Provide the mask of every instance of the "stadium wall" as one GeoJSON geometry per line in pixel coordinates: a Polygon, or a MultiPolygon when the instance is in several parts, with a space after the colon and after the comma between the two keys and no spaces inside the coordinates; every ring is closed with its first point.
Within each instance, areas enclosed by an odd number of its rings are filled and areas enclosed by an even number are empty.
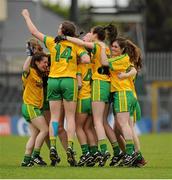
{"type": "MultiPolygon", "coordinates": [[[[28,126],[28,124],[24,119],[23,117],[19,116],[0,116],[0,136],[15,135],[24,136],[28,136],[30,134],[28,126]]],[[[150,118],[142,118],[141,120],[137,122],[135,127],[138,134],[141,134],[150,133],[152,129],[152,122],[150,118]]],[[[110,125],[113,126],[113,116],[111,113],[108,118],[110,125]]],[[[66,123],[64,126],[66,127],[66,123]]]]}

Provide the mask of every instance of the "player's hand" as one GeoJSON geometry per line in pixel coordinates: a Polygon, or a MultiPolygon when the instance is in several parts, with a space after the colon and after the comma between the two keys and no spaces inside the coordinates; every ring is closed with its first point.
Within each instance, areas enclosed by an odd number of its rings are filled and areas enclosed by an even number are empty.
{"type": "Polygon", "coordinates": [[[31,45],[30,42],[27,42],[26,45],[26,52],[27,56],[33,56],[34,54],[34,49],[31,45]]]}
{"type": "Polygon", "coordinates": [[[66,40],[68,38],[64,35],[59,35],[55,37],[54,42],[57,43],[58,43],[63,40],[66,40]]]}
{"type": "Polygon", "coordinates": [[[28,9],[23,9],[21,15],[22,13],[23,17],[29,17],[30,15],[28,9]]]}
{"type": "Polygon", "coordinates": [[[124,72],[121,72],[117,75],[119,79],[124,79],[128,78],[128,74],[124,72]]]}

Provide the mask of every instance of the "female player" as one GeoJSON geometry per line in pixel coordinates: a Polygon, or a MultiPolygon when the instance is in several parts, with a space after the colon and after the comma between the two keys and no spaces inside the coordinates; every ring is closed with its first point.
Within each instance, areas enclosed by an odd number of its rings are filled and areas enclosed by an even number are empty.
{"type": "Polygon", "coordinates": [[[48,58],[46,54],[42,53],[38,53],[33,56],[34,57],[28,56],[23,66],[23,73],[22,77],[24,89],[23,96],[22,114],[26,120],[29,124],[29,128],[31,133],[31,135],[26,145],[26,147],[24,159],[21,165],[22,166],[27,166],[25,167],[31,166],[35,163],[42,166],[47,164],[41,159],[40,155],[40,151],[43,144],[44,140],[48,133],[48,127],[44,117],[41,111],[41,109],[43,105],[43,84],[42,77],[45,72],[48,65],[48,58]]]}
{"type": "MultiPolygon", "coordinates": [[[[84,49],[74,44],[67,41],[63,41],[59,43],[51,37],[45,35],[38,30],[33,23],[30,18],[29,11],[25,9],[21,12],[25,20],[29,30],[32,34],[34,36],[44,43],[49,50],[51,55],[51,64],[48,82],[48,98],[50,106],[51,117],[49,129],[50,141],[51,143],[50,156],[53,161],[54,156],[56,153],[56,138],[58,134],[58,130],[61,108],[62,110],[62,99],[63,102],[67,124],[68,147],[66,152],[68,161],[71,166],[76,166],[76,161],[74,156],[75,154],[73,150],[73,141],[75,134],[75,116],[77,96],[77,83],[76,79],[77,65],[77,57],[80,57],[81,62],[86,63],[90,63],[90,58],[84,49]]],[[[76,36],[76,29],[73,23],[67,21],[61,24],[58,29],[58,35],[68,35],[73,37],[76,36]]]]}
{"type": "MultiPolygon", "coordinates": [[[[79,142],[81,146],[82,151],[82,155],[78,164],[78,166],[82,166],[86,165],[87,166],[91,166],[95,165],[95,161],[99,161],[101,158],[101,156],[98,157],[97,138],[93,124],[92,116],[91,99],[91,86],[92,68],[92,64],[83,64],[79,63],[78,66],[78,70],[77,75],[78,85],[79,89],[77,106],[76,121],[76,131],[79,142]]],[[[90,41],[91,33],[87,33],[83,38],[84,41],[88,42],[90,41]]],[[[91,57],[91,52],[89,52],[89,53],[91,57]]],[[[90,51],[89,49],[86,50],[90,51]]]]}
{"type": "MultiPolygon", "coordinates": [[[[142,154],[140,148],[140,142],[135,129],[134,127],[137,120],[138,122],[141,118],[141,110],[137,97],[136,91],[134,85],[133,87],[133,91],[134,95],[137,100],[136,105],[136,107],[134,111],[133,116],[130,116],[130,120],[129,123],[132,131],[135,148],[135,152],[139,155],[138,156],[136,160],[133,164],[133,166],[140,167],[144,166],[147,163],[142,154]]],[[[118,75],[119,79],[123,79],[127,78],[131,76],[130,73],[131,72],[123,72],[118,75]]],[[[139,62],[140,65],[139,65],[138,69],[139,71],[142,66],[141,62],[139,62]]],[[[132,75],[134,79],[133,80],[134,82],[136,77],[132,75]]]]}
{"type": "MultiPolygon", "coordinates": [[[[94,42],[86,42],[80,39],[67,36],[63,38],[65,38],[70,41],[79,45],[84,46],[92,50],[93,57],[92,58],[93,67],[92,82],[92,91],[91,89],[92,95],[92,106],[93,118],[97,136],[98,138],[98,142],[100,146],[102,157],[102,159],[99,165],[104,166],[107,160],[110,156],[110,154],[107,149],[106,139],[106,135],[105,130],[103,124],[103,120],[106,115],[107,115],[109,104],[108,105],[110,94],[110,79],[108,73],[108,69],[106,68],[102,68],[102,65],[100,60],[101,54],[101,48],[98,43],[99,42],[103,42],[105,39],[105,31],[104,27],[100,26],[96,26],[91,29],[91,40],[94,42]]],[[[106,48],[106,54],[107,52],[110,56],[110,52],[108,48],[106,48]]]]}
{"type": "MultiPolygon", "coordinates": [[[[50,113],[49,102],[47,100],[47,85],[48,77],[50,66],[50,55],[48,54],[48,64],[45,74],[44,72],[43,81],[44,98],[43,109],[42,107],[43,114],[47,123],[48,127],[49,126],[50,118],[50,113]]],[[[59,137],[62,144],[65,150],[67,149],[67,134],[64,128],[64,108],[62,108],[61,116],[60,117],[58,130],[59,132],[59,137]]],[[[43,52],[43,49],[40,43],[35,38],[31,38],[28,42],[30,46],[27,49],[27,54],[28,56],[32,56],[36,53],[41,52],[43,52]]],[[[60,158],[57,153],[56,158],[57,159],[52,160],[51,165],[54,166],[59,162],[60,162],[60,158]]],[[[49,134],[45,139],[45,141],[49,149],[50,149],[50,143],[49,134]]]]}
{"type": "Polygon", "coordinates": [[[125,151],[126,153],[123,159],[122,165],[127,165],[127,166],[132,164],[135,160],[137,157],[135,153],[134,152],[134,146],[132,132],[130,126],[129,127],[130,114],[132,115],[134,111],[134,108],[136,103],[136,99],[132,91],[132,78],[128,78],[124,80],[119,81],[118,76],[119,72],[124,72],[128,69],[137,64],[138,60],[140,57],[139,49],[130,41],[123,38],[116,38],[113,43],[112,45],[114,49],[114,58],[108,59],[105,52],[105,47],[106,47],[104,43],[100,43],[100,44],[102,48],[101,57],[101,61],[104,66],[109,66],[111,69],[110,74],[111,72],[111,92],[113,92],[113,107],[116,114],[116,124],[120,130],[121,130],[125,140],[126,146],[125,151]]]}

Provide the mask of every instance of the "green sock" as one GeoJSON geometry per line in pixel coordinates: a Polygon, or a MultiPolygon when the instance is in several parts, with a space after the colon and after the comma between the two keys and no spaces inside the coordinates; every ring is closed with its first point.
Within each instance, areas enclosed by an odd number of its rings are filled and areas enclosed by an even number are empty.
{"type": "Polygon", "coordinates": [[[89,149],[88,144],[83,144],[85,145],[81,145],[82,153],[83,154],[85,154],[89,152],[89,149]]]}
{"type": "Polygon", "coordinates": [[[31,155],[29,155],[25,154],[24,158],[24,162],[29,163],[31,159],[31,155]]]}
{"type": "Polygon", "coordinates": [[[126,140],[126,152],[128,155],[132,155],[134,152],[134,144],[132,140],[126,140]]]}
{"type": "Polygon", "coordinates": [[[138,156],[137,159],[140,160],[143,158],[142,154],[139,150],[138,152],[138,156]]]}
{"type": "Polygon", "coordinates": [[[50,137],[50,147],[55,147],[56,149],[56,137],[50,137]]]}
{"type": "Polygon", "coordinates": [[[114,156],[118,156],[120,154],[120,150],[118,142],[114,142],[112,143],[111,144],[113,149],[114,155],[114,156]]]}
{"type": "Polygon", "coordinates": [[[40,149],[34,149],[32,155],[32,157],[36,157],[40,155],[40,149]]]}
{"type": "Polygon", "coordinates": [[[101,153],[105,153],[107,150],[107,148],[106,139],[101,139],[103,140],[99,140],[100,147],[101,153]]]}
{"type": "Polygon", "coordinates": [[[69,140],[68,143],[68,147],[71,147],[73,150],[73,143],[74,145],[73,140],[69,140]]]}
{"type": "Polygon", "coordinates": [[[89,147],[90,151],[91,155],[92,155],[98,151],[98,146],[91,146],[89,147]]]}

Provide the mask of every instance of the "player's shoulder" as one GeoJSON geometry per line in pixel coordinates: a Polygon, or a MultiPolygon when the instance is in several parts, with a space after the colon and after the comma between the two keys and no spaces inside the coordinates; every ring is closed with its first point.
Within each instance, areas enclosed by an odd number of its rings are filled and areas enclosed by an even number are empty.
{"type": "Polygon", "coordinates": [[[47,35],[45,35],[44,38],[44,42],[48,42],[55,43],[54,41],[54,37],[47,35]]]}

